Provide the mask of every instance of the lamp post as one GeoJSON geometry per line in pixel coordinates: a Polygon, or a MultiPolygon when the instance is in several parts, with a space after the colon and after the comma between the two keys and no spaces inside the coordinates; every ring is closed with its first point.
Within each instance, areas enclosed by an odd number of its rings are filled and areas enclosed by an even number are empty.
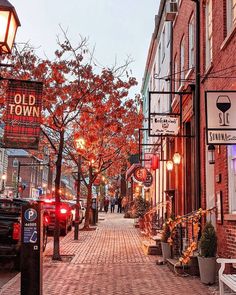
{"type": "Polygon", "coordinates": [[[201,208],[201,178],[200,147],[200,63],[201,65],[200,47],[200,0],[191,0],[196,3],[195,8],[195,44],[195,83],[194,100],[193,104],[194,108],[194,124],[195,138],[194,142],[195,156],[195,175],[194,173],[195,181],[195,209],[201,208]]]}
{"type": "Polygon", "coordinates": [[[5,182],[7,178],[7,175],[5,174],[3,174],[1,178],[2,178],[2,190],[1,188],[2,193],[4,193],[5,187],[5,182]]]}
{"type": "MultiPolygon", "coordinates": [[[[75,220],[74,236],[74,240],[78,240],[79,228],[79,217],[80,199],[80,188],[81,166],[81,155],[79,151],[78,152],[77,171],[77,186],[76,201],[75,220]]],[[[85,147],[85,141],[83,138],[79,138],[75,140],[76,148],[78,150],[84,149],[85,147]]]]}
{"type": "Polygon", "coordinates": [[[6,54],[11,53],[11,52],[15,38],[17,28],[21,25],[14,7],[9,1],[5,0],[0,0],[0,25],[1,23],[0,30],[0,54],[6,54]]]}

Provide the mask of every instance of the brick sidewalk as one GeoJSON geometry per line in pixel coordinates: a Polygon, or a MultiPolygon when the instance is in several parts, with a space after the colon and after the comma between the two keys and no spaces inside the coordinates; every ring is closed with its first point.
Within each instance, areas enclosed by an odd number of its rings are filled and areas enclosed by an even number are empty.
{"type": "MultiPolygon", "coordinates": [[[[100,216],[97,230],[88,232],[80,231],[79,236],[79,241],[73,241],[73,232],[70,232],[66,237],[61,239],[61,255],[63,255],[63,262],[55,262],[51,261],[52,247],[52,241],[48,244],[44,259],[43,282],[44,287],[43,292],[44,295],[65,295],[69,294],[96,295],[150,295],[154,294],[177,295],[217,294],[211,289],[201,283],[198,278],[185,277],[181,277],[174,274],[165,266],[156,266],[156,256],[145,256],[141,246],[143,238],[139,235],[139,230],[134,228],[132,219],[123,219],[123,214],[111,213],[106,214],[102,213],[100,216]]],[[[15,295],[20,294],[20,277],[18,274],[0,290],[0,295],[15,295]]]]}

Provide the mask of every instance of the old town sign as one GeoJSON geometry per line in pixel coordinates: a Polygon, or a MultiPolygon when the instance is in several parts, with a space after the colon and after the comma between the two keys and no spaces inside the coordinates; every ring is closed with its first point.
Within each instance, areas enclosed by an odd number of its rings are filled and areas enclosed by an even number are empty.
{"type": "Polygon", "coordinates": [[[38,147],[40,132],[41,116],[42,96],[43,84],[39,82],[29,81],[13,80],[9,80],[8,85],[6,101],[6,109],[4,115],[4,121],[5,125],[4,132],[4,146],[8,148],[38,149],[38,147]]]}
{"type": "Polygon", "coordinates": [[[228,145],[232,144],[236,144],[236,114],[235,116],[236,110],[236,91],[206,91],[205,94],[206,118],[206,126],[207,144],[228,145]]]}

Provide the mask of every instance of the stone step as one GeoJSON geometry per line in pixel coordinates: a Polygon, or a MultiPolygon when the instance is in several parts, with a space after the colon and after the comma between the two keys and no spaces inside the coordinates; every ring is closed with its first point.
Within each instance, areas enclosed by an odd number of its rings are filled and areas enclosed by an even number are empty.
{"type": "Polygon", "coordinates": [[[171,258],[167,259],[167,265],[172,272],[179,274],[187,274],[193,276],[199,276],[199,270],[198,265],[197,258],[198,257],[194,256],[190,258],[190,262],[186,265],[181,264],[178,259],[175,259],[171,258]]]}
{"type": "Polygon", "coordinates": [[[143,241],[142,246],[143,249],[145,254],[148,255],[161,255],[161,250],[160,246],[155,243],[154,245],[153,241],[143,241]]]}
{"type": "Polygon", "coordinates": [[[190,267],[187,265],[181,265],[178,259],[170,258],[169,257],[166,261],[166,263],[169,268],[172,272],[176,274],[180,274],[182,275],[186,273],[187,273],[187,269],[190,267]]]}

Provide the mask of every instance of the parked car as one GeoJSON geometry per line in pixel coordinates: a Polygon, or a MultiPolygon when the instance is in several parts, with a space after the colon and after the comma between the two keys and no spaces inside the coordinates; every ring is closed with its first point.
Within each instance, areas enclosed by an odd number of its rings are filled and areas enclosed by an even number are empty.
{"type": "MultiPolygon", "coordinates": [[[[61,201],[60,204],[59,218],[60,226],[60,234],[64,236],[72,229],[72,225],[73,219],[72,211],[70,206],[67,202],[63,201],[61,201]]],[[[55,224],[55,200],[53,199],[47,199],[49,200],[44,200],[43,209],[44,207],[47,211],[49,215],[49,219],[48,230],[52,232],[54,230],[55,224]]]]}
{"type": "MultiPolygon", "coordinates": [[[[21,238],[21,216],[22,206],[32,201],[33,200],[27,199],[14,199],[0,198],[0,257],[12,257],[14,260],[16,269],[19,269],[20,265],[20,260],[21,238]]],[[[47,241],[48,224],[49,220],[47,212],[44,211],[43,218],[43,251],[45,250],[47,241]]]]}
{"type": "MultiPolygon", "coordinates": [[[[82,222],[85,217],[85,213],[86,209],[83,206],[83,202],[81,201],[79,201],[79,223],[83,223],[82,222]]],[[[69,205],[71,208],[72,213],[73,217],[73,225],[75,221],[76,208],[76,204],[77,205],[76,201],[72,200],[68,200],[70,201],[67,201],[69,205]]]]}

